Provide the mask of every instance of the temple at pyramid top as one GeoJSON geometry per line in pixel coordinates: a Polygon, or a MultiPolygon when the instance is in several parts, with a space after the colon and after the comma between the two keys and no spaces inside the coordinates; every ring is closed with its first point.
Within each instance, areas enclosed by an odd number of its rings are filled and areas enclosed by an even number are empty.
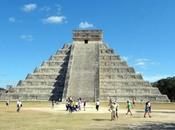
{"type": "Polygon", "coordinates": [[[88,41],[102,41],[103,37],[103,33],[102,30],[73,30],[73,41],[85,41],[83,42],[88,43],[88,41]]]}

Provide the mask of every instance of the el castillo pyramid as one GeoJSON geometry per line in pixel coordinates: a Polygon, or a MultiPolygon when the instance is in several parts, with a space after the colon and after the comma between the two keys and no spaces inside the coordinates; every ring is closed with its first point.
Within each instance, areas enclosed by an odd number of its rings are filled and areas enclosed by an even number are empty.
{"type": "Polygon", "coordinates": [[[64,45],[62,49],[58,50],[54,55],[52,55],[48,61],[44,61],[39,67],[35,69],[33,73],[27,75],[26,79],[19,82],[12,92],[9,92],[1,96],[1,100],[6,99],[15,100],[19,99],[24,100],[63,100],[70,96],[77,98],[81,97],[82,98],[88,101],[95,101],[98,99],[101,101],[106,101],[110,98],[114,98],[119,101],[123,101],[130,100],[134,97],[138,101],[145,101],[149,100],[157,102],[170,102],[166,95],[162,95],[157,88],[152,87],[150,83],[146,81],[144,81],[141,75],[136,73],[133,67],[129,67],[125,61],[121,60],[119,55],[117,54],[103,42],[103,32],[100,30],[73,30],[73,40],[72,44],[68,45],[64,45]]]}

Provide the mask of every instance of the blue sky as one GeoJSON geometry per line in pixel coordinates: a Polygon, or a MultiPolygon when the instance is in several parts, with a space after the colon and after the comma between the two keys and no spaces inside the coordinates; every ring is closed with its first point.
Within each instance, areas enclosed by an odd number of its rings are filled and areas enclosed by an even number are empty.
{"type": "Polygon", "coordinates": [[[129,66],[133,66],[137,72],[143,74],[144,80],[154,81],[166,77],[175,75],[175,55],[174,51],[175,45],[175,0],[93,0],[18,0],[1,0],[0,9],[0,87],[4,87],[6,85],[11,84],[15,85],[20,80],[25,79],[26,75],[33,72],[34,68],[39,66],[44,60],[46,60],[66,43],[71,43],[72,39],[72,30],[81,28],[102,29],[104,33],[104,40],[108,45],[110,47],[114,49],[117,54],[120,54],[123,59],[127,60],[129,66]]]}

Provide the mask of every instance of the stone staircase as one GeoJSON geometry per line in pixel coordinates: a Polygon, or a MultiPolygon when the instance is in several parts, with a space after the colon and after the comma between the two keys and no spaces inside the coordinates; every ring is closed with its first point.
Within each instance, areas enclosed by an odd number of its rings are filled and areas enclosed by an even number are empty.
{"type": "Polygon", "coordinates": [[[96,95],[95,88],[98,88],[98,47],[98,43],[90,44],[91,43],[87,44],[78,43],[74,42],[72,46],[72,60],[70,64],[70,69],[69,73],[66,73],[70,76],[69,77],[67,80],[67,84],[65,98],[71,96],[76,98],[81,97],[86,99],[87,100],[91,100],[91,101],[95,100],[96,95]]]}

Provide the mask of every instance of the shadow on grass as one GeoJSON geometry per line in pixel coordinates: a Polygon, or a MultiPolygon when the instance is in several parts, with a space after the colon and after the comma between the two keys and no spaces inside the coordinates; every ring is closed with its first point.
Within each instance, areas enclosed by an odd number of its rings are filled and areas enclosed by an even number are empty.
{"type": "MultiPolygon", "coordinates": [[[[155,123],[157,124],[153,123],[150,123],[141,125],[133,124],[127,124],[123,125],[117,124],[111,127],[112,126],[100,128],[96,127],[89,129],[85,129],[88,130],[94,129],[97,130],[175,130],[175,123],[155,123]]],[[[105,118],[104,120],[106,120],[105,118]]]]}
{"type": "Polygon", "coordinates": [[[142,130],[175,130],[175,123],[151,123],[142,125],[136,126],[135,126],[131,129],[135,128],[133,129],[142,130]]]}
{"type": "Polygon", "coordinates": [[[91,120],[98,121],[110,121],[110,119],[93,119],[91,120]]]}
{"type": "MultiPolygon", "coordinates": [[[[146,123],[148,124],[138,125],[133,125],[135,124],[128,126],[124,126],[120,125],[115,128],[117,128],[131,130],[175,130],[175,123],[146,123]]],[[[111,130],[113,130],[112,128],[111,130]]]]}
{"type": "MultiPolygon", "coordinates": [[[[154,113],[173,113],[174,115],[175,111],[151,111],[154,113]]],[[[144,111],[140,111],[138,110],[135,112],[140,113],[144,113],[144,111]]]]}

